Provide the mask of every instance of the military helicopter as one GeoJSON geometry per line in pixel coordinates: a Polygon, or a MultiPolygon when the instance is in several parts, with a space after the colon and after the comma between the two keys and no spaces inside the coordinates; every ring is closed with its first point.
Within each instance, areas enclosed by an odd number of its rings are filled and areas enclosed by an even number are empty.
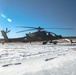
{"type": "Polygon", "coordinates": [[[48,43],[46,42],[57,44],[57,41],[52,41],[54,40],[63,39],[62,35],[58,35],[52,32],[49,32],[44,29],[67,29],[72,30],[74,28],[46,28],[36,27],[32,27],[22,26],[18,26],[16,27],[23,28],[30,28],[27,30],[18,31],[17,33],[25,32],[25,31],[38,30],[35,32],[30,33],[30,32],[26,34],[26,39],[25,37],[24,43],[25,41],[26,40],[31,43],[32,42],[39,41],[37,42],[42,41],[44,45],[45,44],[48,43]]]}
{"type": "MultiPolygon", "coordinates": [[[[17,27],[22,28],[30,28],[27,30],[18,31],[17,33],[25,32],[25,31],[38,30],[35,32],[30,33],[32,32],[30,32],[26,34],[26,36],[18,38],[8,38],[7,33],[11,32],[10,31],[10,29],[9,31],[7,27],[6,30],[1,30],[2,35],[4,38],[5,39],[0,39],[0,42],[3,43],[8,42],[6,43],[13,42],[25,42],[23,43],[31,42],[29,43],[34,42],[42,42],[42,44],[46,44],[47,42],[56,44],[59,42],[55,40],[67,38],[72,38],[70,37],[63,37],[60,35],[54,34],[56,33],[46,31],[45,29],[66,29],[73,30],[73,28],[48,28],[34,27],[21,26],[17,26],[17,27]]],[[[73,38],[74,38],[74,37],[73,36],[73,38]]],[[[76,37],[75,36],[75,38],[76,38],[76,37]]]]}

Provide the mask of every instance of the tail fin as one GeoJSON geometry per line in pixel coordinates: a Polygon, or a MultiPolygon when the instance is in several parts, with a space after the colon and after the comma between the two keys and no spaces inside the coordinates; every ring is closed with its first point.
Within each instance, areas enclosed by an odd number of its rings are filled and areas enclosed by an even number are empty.
{"type": "Polygon", "coordinates": [[[4,38],[5,42],[9,42],[9,40],[7,36],[7,32],[6,32],[3,30],[1,30],[2,35],[4,38]]]}

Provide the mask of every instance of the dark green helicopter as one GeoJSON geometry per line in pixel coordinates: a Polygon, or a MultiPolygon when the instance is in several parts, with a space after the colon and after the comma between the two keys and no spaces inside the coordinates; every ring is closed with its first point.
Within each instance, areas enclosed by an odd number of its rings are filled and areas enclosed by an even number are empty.
{"type": "Polygon", "coordinates": [[[43,42],[43,44],[46,44],[48,41],[49,43],[54,43],[54,44],[57,44],[57,41],[56,40],[58,40],[58,39],[63,39],[63,37],[61,35],[58,35],[52,32],[49,32],[44,29],[69,29],[72,30],[73,28],[41,28],[41,27],[27,27],[27,26],[18,26],[19,28],[29,28],[28,30],[23,30],[23,31],[20,31],[16,33],[25,32],[25,31],[38,30],[36,32],[32,32],[32,33],[29,32],[29,33],[26,34],[26,38],[25,38],[25,41],[23,42],[28,41],[28,42],[35,42],[35,41],[38,41],[39,42],[39,41],[42,41],[43,42]],[[55,41],[54,41],[55,40],[55,41]]]}
{"type": "MultiPolygon", "coordinates": [[[[45,29],[64,29],[69,30],[67,29],[72,30],[74,29],[72,28],[48,28],[34,27],[21,26],[17,26],[17,27],[22,28],[30,28],[27,30],[18,31],[17,33],[28,31],[37,30],[37,31],[30,33],[32,32],[27,33],[26,36],[18,38],[8,38],[7,33],[11,31],[10,30],[9,31],[7,27],[5,31],[3,30],[1,30],[2,35],[4,38],[5,39],[0,39],[0,42],[4,42],[2,43],[9,42],[7,43],[12,42],[25,42],[23,43],[31,42],[29,43],[34,42],[42,42],[42,44],[46,44],[47,42],[56,44],[59,42],[56,40],[60,39],[69,38],[67,37],[63,37],[60,35],[54,34],[56,33],[46,31],[45,29]]],[[[71,38],[71,37],[70,36],[70,38],[71,38]]]]}

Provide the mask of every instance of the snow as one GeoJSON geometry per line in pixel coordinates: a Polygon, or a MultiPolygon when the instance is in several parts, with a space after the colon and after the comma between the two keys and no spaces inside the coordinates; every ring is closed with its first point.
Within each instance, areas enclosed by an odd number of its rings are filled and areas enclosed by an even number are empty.
{"type": "Polygon", "coordinates": [[[55,45],[51,44],[44,45],[38,44],[40,45],[33,44],[17,43],[5,43],[4,45],[0,44],[0,75],[76,75],[76,70],[75,72],[76,68],[76,44],[64,43],[55,45]]]}

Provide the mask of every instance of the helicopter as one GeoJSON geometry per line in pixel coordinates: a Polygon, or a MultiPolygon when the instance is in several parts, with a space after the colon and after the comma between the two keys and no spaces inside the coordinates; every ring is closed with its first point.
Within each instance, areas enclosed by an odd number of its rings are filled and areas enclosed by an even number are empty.
{"type": "MultiPolygon", "coordinates": [[[[58,39],[63,39],[62,35],[58,35],[52,32],[46,31],[45,29],[69,29],[69,30],[73,30],[73,28],[42,28],[40,26],[39,27],[27,27],[27,26],[18,26],[19,28],[30,28],[28,30],[22,30],[22,31],[19,31],[17,33],[26,32],[26,31],[37,30],[36,32],[33,32],[32,33],[30,32],[26,34],[26,39],[25,40],[29,41],[31,43],[32,42],[38,41],[39,42],[39,41],[42,41],[42,44],[46,44],[48,41],[49,43],[54,43],[54,44],[57,44],[58,43],[58,41],[56,41],[56,40],[58,40],[58,39]],[[55,41],[54,41],[55,40],[55,41]]],[[[72,41],[72,40],[71,41],[72,41]]]]}
{"type": "MultiPolygon", "coordinates": [[[[31,32],[27,33],[26,34],[24,37],[14,38],[8,38],[7,33],[11,32],[10,31],[10,29],[9,31],[7,27],[6,30],[1,30],[2,35],[4,38],[5,39],[0,39],[0,42],[4,43],[7,42],[7,43],[12,42],[25,42],[23,43],[31,42],[29,43],[34,42],[42,42],[42,44],[47,44],[47,42],[56,44],[59,42],[57,40],[59,39],[70,38],[72,37],[62,37],[62,35],[58,35],[52,32],[47,31],[44,29],[68,29],[73,30],[73,28],[48,28],[34,27],[20,26],[16,26],[19,28],[30,28],[27,30],[18,31],[17,33],[26,32],[27,31],[36,30],[36,32],[32,32],[31,34],[31,32]]],[[[76,37],[75,36],[75,38],[76,38],[76,37]]],[[[72,41],[72,40],[71,39],[71,41],[72,41]]]]}

